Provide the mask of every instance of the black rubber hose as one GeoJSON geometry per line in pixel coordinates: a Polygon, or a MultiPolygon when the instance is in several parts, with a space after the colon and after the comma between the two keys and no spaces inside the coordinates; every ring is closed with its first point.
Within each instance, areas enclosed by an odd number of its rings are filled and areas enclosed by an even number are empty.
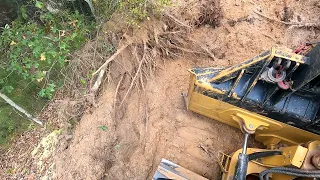
{"type": "Polygon", "coordinates": [[[248,155],[249,159],[249,161],[254,160],[261,158],[268,157],[268,156],[281,155],[282,153],[282,151],[266,151],[262,152],[256,152],[248,155]]]}
{"type": "Polygon", "coordinates": [[[260,178],[261,179],[265,180],[269,180],[269,176],[271,173],[275,173],[282,174],[290,175],[298,177],[302,177],[315,178],[319,178],[320,176],[320,174],[311,174],[305,173],[307,174],[302,173],[298,173],[292,172],[283,171],[279,170],[280,171],[275,171],[269,172],[260,178]]]}
{"type": "Polygon", "coordinates": [[[275,168],[268,169],[266,170],[261,172],[259,175],[260,180],[269,180],[269,175],[272,173],[276,173],[290,175],[299,177],[303,177],[318,178],[320,177],[320,170],[311,170],[313,171],[299,169],[291,168],[281,167],[277,167],[275,168]]]}
{"type": "Polygon", "coordinates": [[[260,179],[268,179],[270,173],[276,173],[292,175],[299,176],[306,175],[302,177],[309,176],[318,176],[319,173],[320,175],[320,171],[309,171],[298,169],[293,168],[279,167],[275,167],[277,168],[272,168],[264,171],[259,174],[260,179]],[[267,176],[266,177],[266,178],[263,177],[267,176]]]}
{"type": "Polygon", "coordinates": [[[275,167],[277,168],[273,168],[271,169],[278,170],[292,172],[304,174],[319,174],[320,172],[320,170],[307,170],[294,168],[284,167],[275,167]]]}

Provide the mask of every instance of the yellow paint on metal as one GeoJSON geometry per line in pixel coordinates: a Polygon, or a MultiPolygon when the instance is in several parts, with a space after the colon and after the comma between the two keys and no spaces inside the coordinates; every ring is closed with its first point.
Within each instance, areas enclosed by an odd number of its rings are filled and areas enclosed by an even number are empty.
{"type": "Polygon", "coordinates": [[[234,91],[231,96],[231,97],[235,99],[240,100],[242,98],[238,97],[238,96],[234,91]]]}
{"type": "Polygon", "coordinates": [[[231,89],[229,93],[228,97],[232,97],[231,96],[234,98],[239,99],[241,98],[238,98],[236,93],[234,91],[235,87],[237,86],[240,81],[240,80],[242,77],[245,71],[246,70],[242,69],[234,83],[234,84],[231,89]]]}
{"type": "Polygon", "coordinates": [[[281,49],[276,49],[275,54],[276,57],[284,58],[289,60],[294,61],[299,63],[304,64],[304,61],[302,60],[303,56],[292,52],[285,51],[281,49]]]}
{"type": "MultiPolygon", "coordinates": [[[[263,171],[269,168],[273,167],[286,166],[290,166],[301,167],[302,163],[303,162],[305,157],[308,150],[308,149],[301,146],[290,146],[288,147],[281,148],[279,149],[283,151],[283,155],[276,155],[274,156],[257,159],[258,160],[249,161],[247,171],[247,175],[252,174],[258,174],[263,171]]],[[[223,173],[222,180],[228,180],[233,179],[236,168],[236,165],[238,161],[238,156],[242,151],[242,149],[240,149],[231,155],[231,160],[229,160],[228,169],[223,173]]],[[[272,180],[290,180],[296,178],[292,176],[286,176],[288,175],[283,176],[279,174],[272,174],[272,180]]],[[[248,148],[247,150],[247,154],[250,154],[258,152],[266,152],[270,150],[252,148],[248,148]]]]}
{"type": "MultiPolygon", "coordinates": [[[[240,128],[244,128],[243,131],[244,129],[247,133],[252,134],[258,129],[268,129],[270,125],[270,123],[268,123],[265,121],[261,121],[260,119],[256,118],[250,114],[249,113],[241,112],[233,112],[231,116],[232,119],[238,122],[240,128]]],[[[220,116],[222,116],[227,115],[228,117],[230,112],[222,112],[221,115],[220,116]],[[223,115],[222,114],[225,114],[223,115]]]]}
{"type": "MultiPolygon", "coordinates": [[[[275,57],[285,58],[289,60],[294,61],[301,64],[305,63],[303,60],[303,56],[289,51],[282,48],[272,47],[270,51],[265,52],[251,59],[250,60],[235,66],[229,67],[220,71],[214,77],[209,80],[209,82],[212,82],[221,78],[225,76],[227,76],[242,69],[244,69],[260,61],[268,60],[270,61],[275,57]]],[[[206,72],[208,73],[204,73],[198,74],[199,76],[209,74],[213,72],[206,72]]]]}
{"type": "Polygon", "coordinates": [[[280,150],[284,153],[281,155],[277,155],[269,157],[263,158],[262,157],[261,163],[266,165],[267,166],[294,166],[298,168],[300,168],[302,165],[306,156],[308,149],[299,145],[297,146],[281,147],[280,150]]]}
{"type": "Polygon", "coordinates": [[[230,67],[225,69],[221,71],[215,76],[211,79],[210,78],[209,82],[212,82],[230,74],[231,74],[239,70],[243,69],[252,65],[258,62],[266,59],[270,57],[270,56],[274,56],[274,53],[275,49],[273,46],[271,49],[271,53],[267,53],[267,54],[263,56],[259,55],[248,61],[244,63],[238,64],[240,65],[230,67]]]}
{"type": "MultiPolygon", "coordinates": [[[[236,171],[236,165],[238,161],[238,156],[242,151],[242,149],[240,149],[233,153],[229,164],[229,168],[227,172],[223,173],[222,180],[230,180],[234,179],[235,169],[236,171]]],[[[267,169],[267,167],[265,167],[256,163],[253,161],[249,161],[247,170],[247,174],[258,174],[263,171],[267,169]]],[[[251,154],[257,152],[262,152],[266,150],[264,150],[253,148],[248,148],[247,150],[247,154],[251,154]]]]}
{"type": "MultiPolygon", "coordinates": [[[[222,101],[210,97],[203,94],[203,92],[208,91],[218,95],[226,93],[221,90],[212,87],[210,83],[220,79],[242,69],[240,73],[241,77],[246,68],[260,61],[270,61],[275,57],[279,57],[289,59],[296,62],[296,67],[300,64],[304,64],[303,56],[278,48],[273,47],[270,51],[263,53],[244,63],[224,69],[216,73],[212,79],[196,79],[203,75],[212,74],[211,68],[199,74],[196,74],[190,70],[191,73],[188,94],[186,98],[187,109],[219,121],[234,127],[239,128],[248,133],[255,133],[255,139],[265,145],[270,149],[276,149],[276,145],[280,143],[288,145],[287,147],[281,147],[282,155],[276,155],[269,157],[262,158],[249,162],[247,170],[247,174],[257,174],[271,167],[282,166],[294,166],[298,168],[302,167],[311,150],[314,152],[320,150],[320,136],[315,134],[255,113],[249,111],[222,101]],[[307,149],[299,144],[306,142],[310,142],[307,149]]],[[[218,158],[219,165],[223,172],[222,180],[229,180],[234,178],[234,175],[239,153],[243,151],[241,148],[230,156],[222,153],[221,158],[218,158]]],[[[272,176],[272,180],[290,180],[294,178],[293,176],[274,174],[272,176]]],[[[270,151],[265,149],[247,148],[247,154],[258,152],[270,151]]],[[[237,99],[241,99],[231,90],[228,96],[237,99]]],[[[239,77],[236,81],[239,81],[239,77]]]]}
{"type": "Polygon", "coordinates": [[[256,140],[261,142],[270,147],[274,145],[275,142],[281,142],[290,145],[298,145],[298,144],[310,141],[319,140],[320,142],[320,136],[315,134],[292,126],[275,120],[255,113],[249,111],[210,97],[204,95],[200,93],[195,90],[196,79],[196,75],[191,75],[189,89],[187,98],[187,105],[188,109],[195,112],[219,121],[234,127],[239,128],[239,120],[234,118],[234,116],[238,116],[240,114],[251,117],[252,121],[257,121],[262,122],[268,124],[260,127],[256,130],[255,135],[256,140]]]}
{"type": "Polygon", "coordinates": [[[217,157],[217,161],[219,166],[220,166],[220,168],[223,173],[227,173],[230,165],[231,158],[232,157],[222,152],[219,152],[219,156],[221,157],[217,157]]]}
{"type": "Polygon", "coordinates": [[[194,83],[199,87],[203,88],[204,90],[208,90],[218,94],[225,94],[225,91],[219,89],[213,88],[210,84],[210,83],[203,81],[199,81],[199,80],[194,83]]]}

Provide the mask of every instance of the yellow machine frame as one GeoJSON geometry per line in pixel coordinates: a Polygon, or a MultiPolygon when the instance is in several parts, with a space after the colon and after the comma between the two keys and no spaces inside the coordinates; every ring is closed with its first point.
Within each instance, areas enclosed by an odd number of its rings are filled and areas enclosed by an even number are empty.
{"type": "Polygon", "coordinates": [[[196,78],[195,74],[191,74],[190,83],[187,99],[187,105],[188,109],[195,112],[206,116],[224,123],[234,127],[238,129],[240,124],[245,124],[248,130],[256,130],[255,135],[255,139],[260,142],[269,147],[271,147],[276,144],[280,142],[290,145],[296,145],[310,141],[315,140],[320,140],[320,136],[315,134],[292,126],[269,118],[246,110],[221,101],[208,97],[200,93],[195,90],[196,78]],[[243,123],[247,121],[250,121],[250,123],[243,123]],[[259,124],[263,124],[258,127],[256,126],[259,124]]]}
{"type": "MultiPolygon", "coordinates": [[[[259,160],[250,161],[248,165],[247,174],[257,174],[271,167],[283,166],[287,166],[306,169],[311,169],[316,167],[311,165],[311,156],[320,152],[320,136],[316,134],[309,132],[264,116],[238,107],[202,94],[203,90],[218,94],[226,94],[221,90],[212,87],[209,83],[240,70],[245,66],[256,63],[262,59],[266,59],[270,60],[274,57],[281,57],[289,59],[296,62],[297,66],[304,63],[301,55],[295,54],[288,51],[283,53],[285,51],[273,48],[268,53],[262,54],[242,64],[219,71],[212,79],[198,79],[196,74],[190,70],[190,81],[188,93],[185,99],[188,110],[192,111],[211,118],[236,128],[240,128],[243,132],[255,135],[255,139],[268,147],[265,149],[247,148],[247,154],[251,154],[257,152],[264,152],[276,149],[281,151],[283,154],[257,159],[259,160]],[[285,144],[286,147],[276,148],[279,143],[285,144]],[[302,143],[310,142],[308,145],[302,143]]],[[[239,154],[242,150],[240,149],[231,155],[220,153],[221,157],[219,160],[219,164],[223,173],[223,180],[233,179],[239,154]]],[[[278,179],[289,180],[294,178],[293,176],[277,174],[273,174],[272,179],[278,179]]],[[[236,94],[228,94],[234,98],[237,99],[236,94]]],[[[213,73],[204,71],[201,75],[208,73],[213,73]]],[[[240,76],[244,73],[241,71],[240,76]]],[[[319,170],[320,164],[317,167],[319,170]]]]}
{"type": "MultiPolygon", "coordinates": [[[[311,158],[315,151],[319,154],[320,141],[313,141],[306,146],[308,147],[304,147],[300,145],[296,145],[287,147],[282,147],[278,149],[284,153],[282,155],[278,155],[257,159],[259,160],[250,161],[248,165],[247,174],[258,174],[263,171],[269,168],[280,166],[289,166],[298,168],[302,168],[311,170],[317,168],[311,167],[311,158]]],[[[226,180],[233,179],[236,168],[239,153],[241,153],[242,149],[239,150],[232,154],[232,156],[222,153],[218,161],[218,162],[223,173],[222,180],[226,180]]],[[[291,180],[297,177],[287,175],[275,174],[271,177],[274,179],[291,180]]],[[[251,148],[247,148],[247,154],[250,154],[258,152],[266,152],[270,150],[251,148]]]]}

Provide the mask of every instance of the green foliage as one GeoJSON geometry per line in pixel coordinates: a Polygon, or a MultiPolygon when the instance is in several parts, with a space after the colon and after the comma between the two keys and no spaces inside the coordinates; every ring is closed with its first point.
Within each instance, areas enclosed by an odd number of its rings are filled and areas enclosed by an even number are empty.
{"type": "Polygon", "coordinates": [[[149,19],[149,16],[152,15],[159,13],[165,6],[169,5],[171,1],[169,0],[156,0],[152,1],[146,0],[122,0],[120,4],[120,8],[125,14],[127,18],[128,23],[132,25],[138,25],[139,22],[146,19],[149,19]]]}
{"type": "Polygon", "coordinates": [[[118,9],[121,3],[121,0],[97,0],[95,3],[96,19],[97,17],[98,21],[103,22],[109,19],[114,12],[118,9]]]}
{"type": "Polygon", "coordinates": [[[2,92],[3,91],[7,93],[11,93],[12,92],[14,88],[11,86],[5,86],[2,88],[2,92]]]}
{"type": "Polygon", "coordinates": [[[43,2],[39,1],[36,1],[35,6],[36,7],[40,9],[43,9],[44,7],[43,2]]]}
{"type": "Polygon", "coordinates": [[[50,99],[51,99],[55,90],[53,89],[57,86],[54,84],[48,84],[46,88],[42,89],[41,90],[39,93],[40,97],[46,97],[50,99]]]}
{"type": "MultiPolygon", "coordinates": [[[[7,78],[7,85],[2,88],[2,91],[6,93],[13,101],[17,103],[25,109],[30,113],[34,114],[36,112],[41,110],[46,102],[44,99],[37,98],[37,93],[40,89],[36,84],[27,82],[19,75],[13,73],[8,77],[5,70],[0,69],[0,79],[7,78]]],[[[10,105],[5,102],[0,98],[0,144],[3,145],[10,138],[24,130],[27,130],[33,127],[35,125],[30,121],[25,119],[22,114],[20,114],[13,109],[10,105]]]]}
{"type": "Polygon", "coordinates": [[[97,0],[95,4],[95,7],[97,11],[96,16],[101,19],[108,19],[115,10],[119,9],[126,18],[127,23],[130,25],[138,25],[140,21],[147,19],[149,19],[149,16],[157,14],[162,11],[164,7],[170,4],[172,2],[169,0],[153,0],[155,1],[144,0],[97,0]]]}
{"type": "Polygon", "coordinates": [[[107,131],[109,129],[104,125],[97,127],[103,131],[107,131]]]}
{"type": "MultiPolygon", "coordinates": [[[[26,12],[26,8],[22,6],[20,9],[20,18],[15,21],[10,25],[6,25],[2,32],[0,39],[0,46],[5,54],[5,60],[1,65],[8,73],[11,72],[21,75],[25,81],[32,82],[37,82],[39,86],[43,86],[42,90],[39,92],[39,96],[47,98],[52,98],[56,85],[57,81],[55,72],[57,71],[66,65],[71,52],[81,47],[87,40],[89,35],[95,24],[86,22],[85,17],[77,12],[73,12],[73,13],[65,11],[55,15],[45,11],[43,3],[39,1],[35,1],[35,5],[39,10],[40,15],[38,20],[34,20],[29,18],[26,12]]],[[[6,85],[6,79],[1,79],[4,81],[3,85],[6,85]]]]}
{"type": "MultiPolygon", "coordinates": [[[[61,79],[60,70],[68,64],[71,53],[75,50],[80,48],[87,40],[91,32],[95,27],[94,23],[90,22],[81,14],[77,12],[61,11],[57,14],[52,14],[46,10],[42,1],[38,0],[32,0],[35,12],[30,13],[30,5],[20,5],[18,18],[9,25],[7,25],[0,30],[0,50],[2,51],[0,65],[0,91],[6,94],[15,102],[34,115],[42,109],[48,99],[52,98],[54,93],[55,89],[62,86],[61,79]]],[[[0,143],[2,146],[17,134],[25,130],[29,130],[34,128],[34,124],[24,118],[25,117],[17,112],[9,105],[0,98],[0,143]]]]}

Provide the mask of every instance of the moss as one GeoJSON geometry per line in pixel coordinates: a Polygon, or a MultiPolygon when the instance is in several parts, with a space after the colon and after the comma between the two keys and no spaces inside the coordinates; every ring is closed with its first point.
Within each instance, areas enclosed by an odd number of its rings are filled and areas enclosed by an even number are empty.
{"type": "Polygon", "coordinates": [[[31,154],[32,156],[33,157],[38,159],[37,164],[37,169],[39,173],[43,171],[45,167],[44,168],[44,163],[52,154],[55,150],[59,135],[60,135],[62,131],[61,129],[59,130],[55,130],[51,132],[48,136],[44,137],[38,145],[32,152],[31,154]]]}

